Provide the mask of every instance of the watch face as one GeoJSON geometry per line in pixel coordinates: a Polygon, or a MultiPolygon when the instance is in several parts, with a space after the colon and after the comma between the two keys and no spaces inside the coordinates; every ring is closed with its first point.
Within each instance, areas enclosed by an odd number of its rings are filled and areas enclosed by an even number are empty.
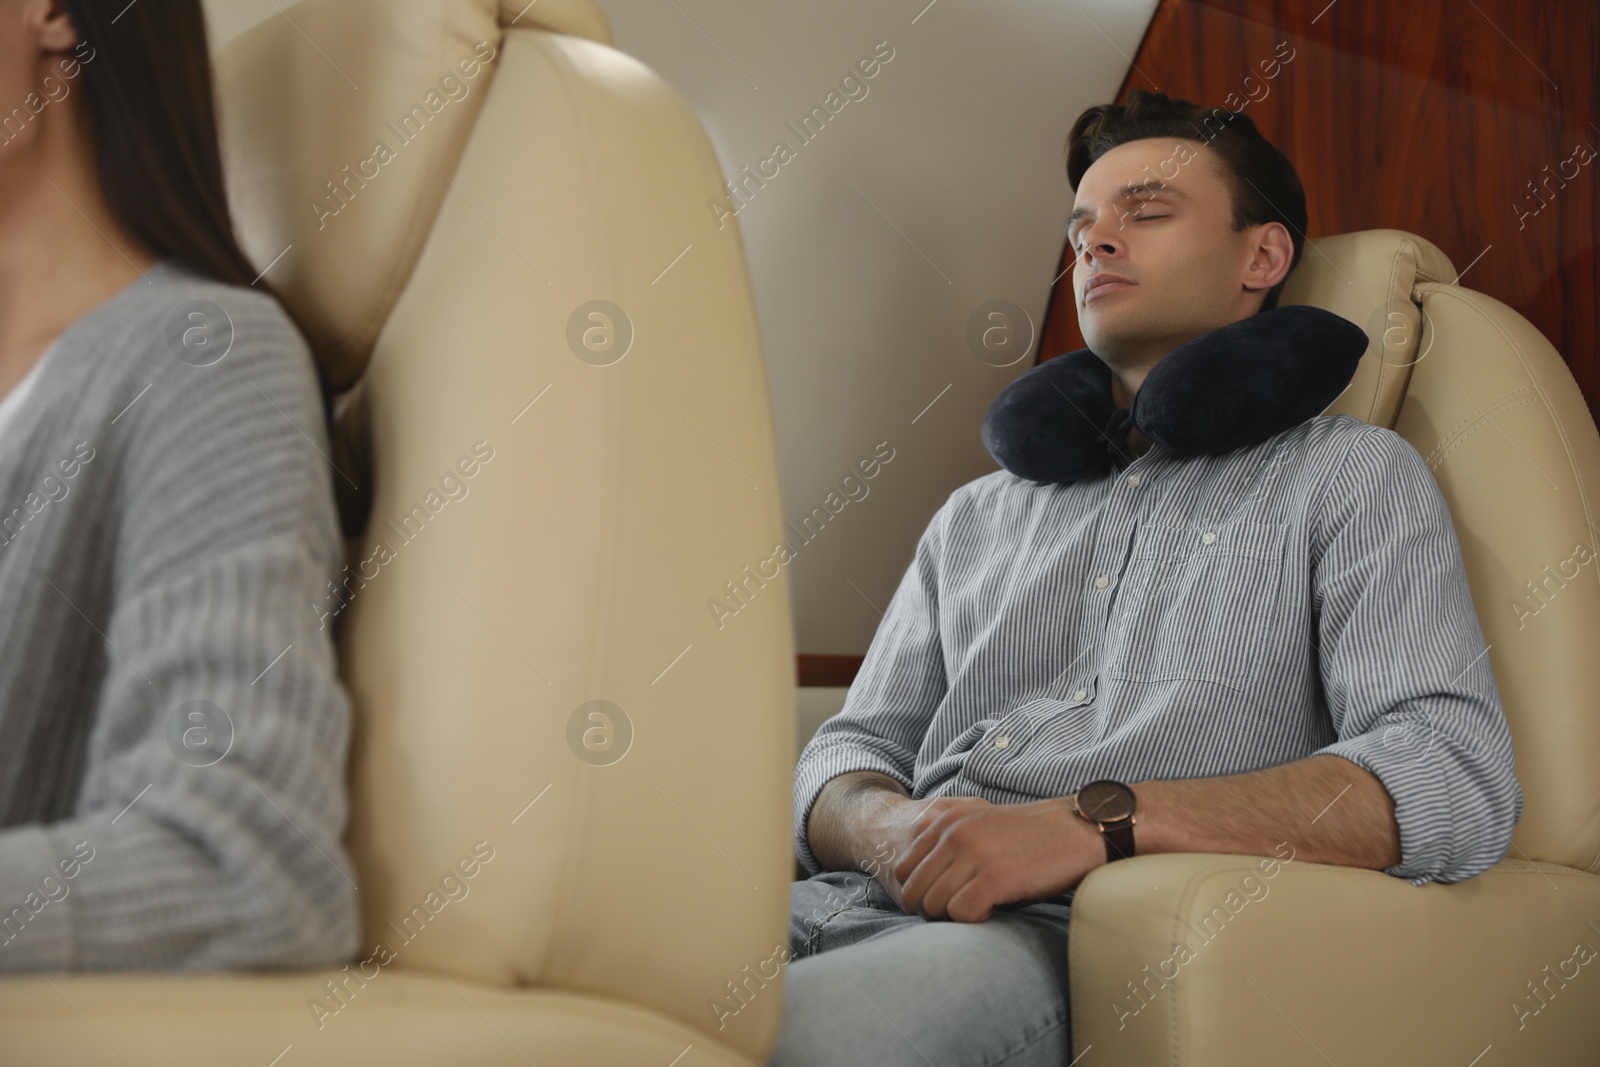
{"type": "Polygon", "coordinates": [[[1135,799],[1132,790],[1124,784],[1110,780],[1101,780],[1084,785],[1077,795],[1077,802],[1084,814],[1094,821],[1105,823],[1118,821],[1132,816],[1135,810],[1135,799]]]}

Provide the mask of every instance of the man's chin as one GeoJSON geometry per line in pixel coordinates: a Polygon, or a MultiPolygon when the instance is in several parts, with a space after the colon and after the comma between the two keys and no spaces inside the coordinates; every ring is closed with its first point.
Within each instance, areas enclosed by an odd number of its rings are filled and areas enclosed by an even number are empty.
{"type": "Polygon", "coordinates": [[[1144,331],[1108,329],[1083,328],[1084,324],[1080,319],[1080,329],[1084,337],[1086,346],[1103,360],[1114,367],[1118,366],[1122,359],[1142,350],[1148,345],[1149,339],[1144,331]]]}
{"type": "Polygon", "coordinates": [[[1109,299],[1093,304],[1079,310],[1079,329],[1086,339],[1097,338],[1113,345],[1120,341],[1138,343],[1148,332],[1147,324],[1137,308],[1130,304],[1127,308],[1113,305],[1117,302],[1109,299]]]}

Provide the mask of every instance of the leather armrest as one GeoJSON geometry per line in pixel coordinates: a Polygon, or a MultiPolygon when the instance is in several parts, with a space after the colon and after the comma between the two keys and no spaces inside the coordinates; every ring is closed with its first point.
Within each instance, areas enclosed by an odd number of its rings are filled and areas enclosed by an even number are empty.
{"type": "Polygon", "coordinates": [[[1545,863],[1505,862],[1463,883],[1415,885],[1378,871],[1238,855],[1186,853],[1137,857],[1099,867],[1081,882],[1072,905],[1069,965],[1075,1057],[1093,1051],[1095,1067],[1237,1067],[1241,1064],[1472,1064],[1492,1044],[1494,1063],[1594,1064],[1600,1054],[1600,876],[1545,863]]]}

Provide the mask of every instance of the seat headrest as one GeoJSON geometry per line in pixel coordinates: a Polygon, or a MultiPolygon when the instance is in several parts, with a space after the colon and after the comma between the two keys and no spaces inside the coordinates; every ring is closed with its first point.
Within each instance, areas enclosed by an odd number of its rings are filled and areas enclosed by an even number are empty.
{"type": "Polygon", "coordinates": [[[1365,329],[1370,345],[1348,388],[1325,412],[1329,415],[1347,413],[1371,424],[1393,429],[1409,379],[1411,367],[1423,356],[1423,325],[1418,284],[1455,282],[1456,272],[1448,257],[1437,246],[1414,234],[1395,229],[1371,229],[1308,240],[1301,259],[1289,277],[1280,298],[1280,305],[1305,304],[1331,311],[1365,329]]]}
{"type": "MultiPolygon", "coordinates": [[[[504,34],[550,32],[589,48],[610,47],[611,25],[595,0],[304,0],[236,37],[218,51],[214,63],[220,140],[232,214],[241,245],[297,317],[332,388],[340,393],[359,380],[396,299],[407,283],[445,195],[465,195],[450,182],[492,82],[504,34]]],[[[494,204],[475,206],[492,219],[494,204]]]]}
{"type": "Polygon", "coordinates": [[[613,44],[611,28],[602,8],[593,0],[499,0],[499,23],[502,29],[518,27],[534,28],[564,35],[587,38],[609,46],[613,44]]]}

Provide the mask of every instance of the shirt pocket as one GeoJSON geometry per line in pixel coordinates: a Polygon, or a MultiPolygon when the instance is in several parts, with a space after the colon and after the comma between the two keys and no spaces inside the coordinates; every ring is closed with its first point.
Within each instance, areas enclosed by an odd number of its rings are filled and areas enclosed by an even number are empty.
{"type": "Polygon", "coordinates": [[[1146,524],[1137,528],[1113,618],[1112,652],[1107,665],[1107,677],[1138,682],[1185,680],[1208,682],[1242,691],[1259,678],[1270,651],[1270,635],[1285,622],[1278,618],[1288,523],[1229,522],[1180,526],[1146,524]]]}

